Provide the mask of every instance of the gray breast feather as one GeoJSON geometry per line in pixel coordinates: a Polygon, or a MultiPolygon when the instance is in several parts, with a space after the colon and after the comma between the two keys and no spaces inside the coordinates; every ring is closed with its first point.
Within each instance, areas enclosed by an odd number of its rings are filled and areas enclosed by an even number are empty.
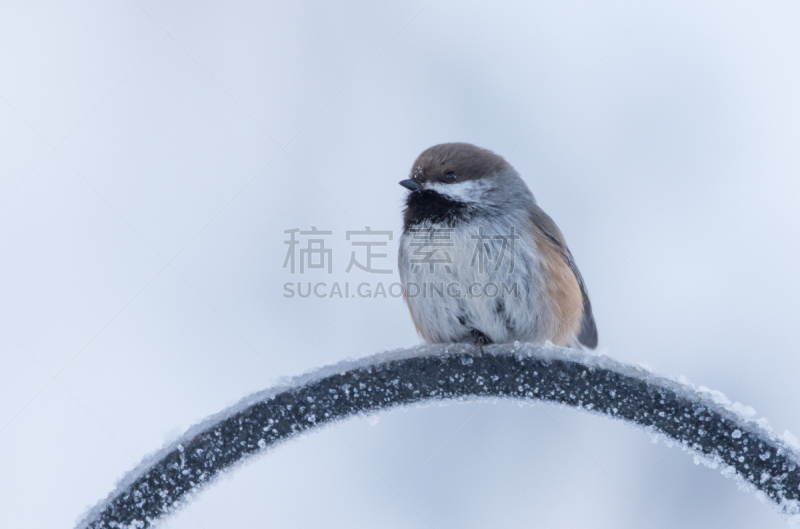
{"type": "MultiPolygon", "coordinates": [[[[405,232],[400,241],[399,265],[401,279],[408,292],[415,283],[440,284],[456,283],[463,295],[472,284],[514,286],[514,294],[504,297],[440,296],[433,299],[422,296],[406,298],[417,328],[428,342],[450,342],[469,341],[472,331],[479,331],[495,344],[517,340],[538,343],[550,338],[554,327],[553,317],[546,299],[545,288],[532,240],[519,228],[517,233],[523,236],[507,252],[513,252],[515,259],[507,255],[499,269],[492,266],[502,262],[489,263],[483,271],[475,262],[477,241],[473,238],[480,226],[488,234],[508,234],[511,226],[529,226],[529,219],[511,213],[501,219],[488,218],[460,224],[452,230],[450,237],[453,246],[446,248],[451,271],[440,265],[433,270],[426,266],[411,267],[414,236],[405,232]]],[[[493,238],[484,242],[489,253],[497,258],[503,254],[502,241],[493,238]]],[[[426,229],[439,229],[438,225],[427,225],[426,229]]]]}

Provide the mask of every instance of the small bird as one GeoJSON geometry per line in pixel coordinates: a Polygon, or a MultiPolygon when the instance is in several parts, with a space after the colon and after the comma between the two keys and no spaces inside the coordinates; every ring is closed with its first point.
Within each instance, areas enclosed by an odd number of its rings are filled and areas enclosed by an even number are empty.
{"type": "Polygon", "coordinates": [[[466,143],[444,143],[428,148],[414,161],[409,178],[399,183],[409,191],[405,201],[403,234],[400,239],[398,264],[404,295],[417,331],[429,343],[469,343],[480,344],[521,342],[542,343],[549,341],[559,346],[595,348],[599,339],[586,287],[561,232],[554,222],[537,204],[533,195],[515,169],[502,157],[488,150],[466,143]]]}

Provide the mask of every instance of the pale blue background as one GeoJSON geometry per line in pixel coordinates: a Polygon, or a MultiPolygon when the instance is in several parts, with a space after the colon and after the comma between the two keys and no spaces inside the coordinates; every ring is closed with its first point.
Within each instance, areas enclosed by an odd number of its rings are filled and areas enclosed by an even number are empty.
{"type": "MultiPolygon", "coordinates": [[[[796,0],[515,2],[511,1],[297,2],[138,0],[49,2],[5,0],[0,4],[0,527],[69,527],[135,463],[197,421],[284,376],[419,341],[404,305],[397,299],[284,299],[282,284],[299,278],[282,269],[285,228],[333,229],[334,275],[308,273],[303,280],[378,281],[364,272],[344,273],[350,250],[344,231],[362,227],[399,231],[404,191],[398,184],[421,149],[442,141],[470,141],[507,156],[563,230],[590,289],[604,352],[718,389],[767,417],[777,431],[800,433],[800,347],[796,336],[800,310],[800,4],[796,0]]],[[[163,527],[180,528],[346,527],[351,528],[551,527],[602,528],[784,528],[778,514],[713,470],[627,426],[568,410],[503,404],[468,403],[397,411],[342,423],[280,447],[223,479],[163,527]]]]}

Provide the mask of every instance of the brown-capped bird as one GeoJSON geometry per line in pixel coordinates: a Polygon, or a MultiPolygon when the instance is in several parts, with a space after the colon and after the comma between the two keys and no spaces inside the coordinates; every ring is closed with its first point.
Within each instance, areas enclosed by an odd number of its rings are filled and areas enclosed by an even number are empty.
{"type": "Polygon", "coordinates": [[[466,143],[445,143],[426,149],[414,162],[409,179],[399,182],[408,190],[399,255],[399,270],[411,316],[420,335],[429,343],[462,342],[482,344],[519,341],[537,343],[548,341],[563,346],[595,348],[599,339],[586,287],[562,234],[552,219],[537,205],[533,195],[514,168],[502,157],[488,150],[466,143]]]}

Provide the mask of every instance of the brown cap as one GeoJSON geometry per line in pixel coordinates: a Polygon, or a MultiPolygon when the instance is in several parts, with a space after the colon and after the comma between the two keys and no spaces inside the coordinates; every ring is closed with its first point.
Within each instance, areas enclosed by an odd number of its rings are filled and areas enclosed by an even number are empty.
{"type": "Polygon", "coordinates": [[[459,181],[476,180],[494,172],[508,167],[508,163],[500,156],[489,150],[466,143],[444,143],[430,147],[420,154],[412,167],[411,177],[428,181],[445,181],[444,175],[451,172],[455,174],[459,181]]]}

